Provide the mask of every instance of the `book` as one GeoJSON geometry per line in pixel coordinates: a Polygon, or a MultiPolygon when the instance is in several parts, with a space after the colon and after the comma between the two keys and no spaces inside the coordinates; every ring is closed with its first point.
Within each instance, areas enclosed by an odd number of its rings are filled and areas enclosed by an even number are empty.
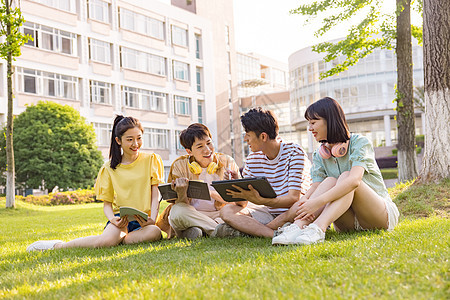
{"type": "Polygon", "coordinates": [[[232,190],[237,191],[237,189],[233,188],[232,185],[240,186],[242,189],[249,190],[247,185],[252,185],[253,188],[257,190],[262,197],[267,198],[276,198],[277,196],[271,185],[265,177],[250,177],[252,178],[247,178],[231,180],[213,181],[211,184],[225,201],[230,202],[245,201],[245,199],[239,198],[234,198],[227,194],[227,190],[232,190]]]}
{"type": "Polygon", "coordinates": [[[130,207],[123,206],[121,207],[120,208],[120,217],[129,216],[127,217],[128,221],[134,221],[136,220],[134,216],[134,215],[138,215],[145,219],[146,222],[148,219],[148,214],[140,210],[130,207]]]}
{"type": "MultiPolygon", "coordinates": [[[[190,180],[188,185],[187,196],[191,198],[206,200],[211,200],[209,191],[208,184],[200,181],[190,180]]],[[[170,202],[174,202],[177,198],[177,194],[172,188],[170,182],[165,184],[160,184],[158,187],[162,197],[162,199],[170,202]]]]}

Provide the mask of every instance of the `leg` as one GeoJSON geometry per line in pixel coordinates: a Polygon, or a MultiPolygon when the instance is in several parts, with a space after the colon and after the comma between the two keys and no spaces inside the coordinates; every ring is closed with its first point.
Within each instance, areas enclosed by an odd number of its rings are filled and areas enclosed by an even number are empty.
{"type": "Polygon", "coordinates": [[[156,241],[160,239],[161,239],[161,231],[158,226],[153,225],[149,225],[134,231],[127,234],[123,241],[125,245],[126,244],[131,244],[143,242],[149,242],[156,241]]]}
{"type": "Polygon", "coordinates": [[[253,236],[266,237],[273,237],[274,230],[267,226],[259,222],[251,216],[250,212],[244,208],[236,205],[227,205],[220,210],[221,218],[228,224],[234,228],[240,231],[248,234],[253,236]]]}
{"type": "Polygon", "coordinates": [[[169,220],[170,224],[177,232],[185,230],[191,227],[198,227],[209,235],[211,235],[217,225],[215,221],[206,215],[201,212],[196,210],[193,206],[183,203],[176,203],[172,208],[169,216],[169,220]]]}
{"type": "Polygon", "coordinates": [[[87,248],[96,248],[116,246],[122,242],[126,235],[126,227],[124,231],[114,225],[110,223],[106,227],[101,235],[78,238],[69,242],[59,243],[54,246],[55,249],[64,248],[74,248],[78,247],[87,248]]]}

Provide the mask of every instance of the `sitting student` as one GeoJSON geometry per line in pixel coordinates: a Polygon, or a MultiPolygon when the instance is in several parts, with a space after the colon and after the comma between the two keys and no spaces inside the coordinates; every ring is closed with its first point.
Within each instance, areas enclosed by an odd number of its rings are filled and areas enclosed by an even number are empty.
{"type": "Polygon", "coordinates": [[[295,223],[283,229],[281,234],[273,238],[272,244],[310,244],[324,241],[326,228],[332,223],[337,231],[348,231],[370,229],[393,229],[398,221],[399,213],[397,208],[390,198],[386,188],[380,171],[375,160],[373,147],[366,137],[350,133],[342,108],[334,99],[326,97],[310,105],[305,112],[305,117],[309,122],[309,129],[317,141],[322,143],[319,149],[314,152],[313,157],[312,177],[313,181],[312,187],[305,196],[300,199],[295,223]],[[316,219],[313,222],[309,221],[311,217],[316,219]]]}
{"type": "MultiPolygon", "coordinates": [[[[227,205],[221,210],[221,217],[228,225],[224,224],[217,226],[214,236],[220,237],[231,236],[239,236],[241,232],[252,236],[273,237],[275,229],[287,222],[294,222],[295,210],[288,211],[291,206],[299,200],[301,195],[305,194],[310,185],[310,163],[302,148],[298,144],[282,142],[278,137],[278,123],[272,112],[258,108],[250,110],[241,116],[241,122],[246,133],[244,139],[248,144],[252,152],[248,157],[243,172],[243,177],[256,177],[265,176],[276,192],[277,198],[262,198],[258,192],[249,185],[250,190],[245,190],[238,187],[236,191],[229,191],[229,195],[249,201],[247,207],[227,205]]],[[[235,173],[232,178],[236,178],[235,173]]]]}
{"type": "Polygon", "coordinates": [[[160,155],[143,153],[139,151],[143,142],[142,138],[143,128],[140,122],[132,117],[117,116],[113,125],[110,150],[110,160],[103,165],[99,172],[95,185],[96,199],[104,201],[103,210],[108,221],[101,235],[84,237],[67,242],[56,240],[36,242],[27,247],[27,251],[40,251],[53,249],[81,247],[94,248],[115,246],[121,243],[130,244],[148,241],[155,241],[161,239],[161,230],[154,225],[159,209],[159,198],[158,184],[163,182],[163,165],[160,155]],[[148,213],[150,218],[146,221],[140,216],[134,216],[137,220],[129,222],[126,216],[121,218],[118,212],[120,206],[129,206],[148,213]]]}
{"type": "Polygon", "coordinates": [[[187,129],[183,130],[180,135],[180,142],[185,149],[187,154],[176,159],[173,163],[170,170],[168,181],[173,183],[173,189],[177,192],[178,196],[173,206],[169,206],[162,214],[157,223],[161,228],[168,228],[159,225],[164,224],[163,217],[168,215],[168,220],[177,237],[193,239],[201,237],[204,233],[209,236],[214,230],[217,224],[224,222],[220,219],[219,210],[225,203],[218,193],[210,185],[210,192],[211,200],[192,199],[187,197],[187,189],[189,180],[200,180],[209,184],[213,181],[218,180],[224,180],[224,175],[226,170],[231,170],[235,173],[239,172],[239,169],[235,162],[230,156],[215,152],[209,129],[203,124],[196,123],[190,125],[187,129]]]}

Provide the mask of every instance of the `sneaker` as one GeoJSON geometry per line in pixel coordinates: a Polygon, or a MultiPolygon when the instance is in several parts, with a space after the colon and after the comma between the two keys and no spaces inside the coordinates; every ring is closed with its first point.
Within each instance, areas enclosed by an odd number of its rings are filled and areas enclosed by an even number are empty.
{"type": "Polygon", "coordinates": [[[203,233],[200,227],[191,227],[187,229],[182,231],[180,237],[180,238],[184,238],[188,239],[193,240],[197,238],[202,237],[203,233]]]}
{"type": "Polygon", "coordinates": [[[324,242],[325,236],[325,234],[320,227],[313,223],[304,228],[301,233],[295,240],[295,244],[301,244],[306,245],[316,243],[320,243],[324,242]]]}
{"type": "Polygon", "coordinates": [[[39,241],[35,242],[28,246],[26,250],[27,252],[38,251],[53,250],[55,245],[58,243],[62,243],[64,241],[58,240],[45,240],[43,241],[39,241]]]}
{"type": "Polygon", "coordinates": [[[236,229],[225,223],[223,223],[218,225],[217,225],[214,231],[211,235],[211,237],[246,237],[250,236],[236,229]]]}
{"type": "Polygon", "coordinates": [[[278,227],[278,229],[274,231],[274,236],[272,237],[275,237],[281,234],[284,230],[284,229],[292,224],[291,222],[288,222],[283,225],[284,226],[278,227]]]}
{"type": "Polygon", "coordinates": [[[283,229],[282,233],[278,235],[273,237],[272,241],[272,245],[286,245],[295,244],[295,240],[301,233],[302,229],[300,229],[298,225],[294,224],[290,224],[292,225],[287,226],[283,229]]]}

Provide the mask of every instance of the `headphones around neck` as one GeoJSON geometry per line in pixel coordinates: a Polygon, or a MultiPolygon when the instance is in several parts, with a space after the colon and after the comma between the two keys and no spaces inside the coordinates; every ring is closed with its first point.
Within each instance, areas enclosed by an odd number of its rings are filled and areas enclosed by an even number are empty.
{"type": "Polygon", "coordinates": [[[345,141],[347,142],[342,143],[338,143],[334,145],[331,149],[326,145],[328,145],[327,143],[323,143],[320,147],[318,152],[323,159],[328,159],[333,156],[334,157],[342,157],[347,153],[349,142],[349,140],[345,141]]]}
{"type": "MultiPolygon", "coordinates": [[[[191,158],[193,159],[193,156],[190,156],[189,159],[188,165],[190,172],[196,175],[200,174],[202,171],[202,167],[195,161],[190,162],[191,158]]],[[[219,168],[219,164],[213,161],[208,165],[207,169],[207,173],[210,174],[214,174],[219,168]]],[[[218,159],[215,153],[213,154],[217,161],[218,161],[218,159]]]]}

